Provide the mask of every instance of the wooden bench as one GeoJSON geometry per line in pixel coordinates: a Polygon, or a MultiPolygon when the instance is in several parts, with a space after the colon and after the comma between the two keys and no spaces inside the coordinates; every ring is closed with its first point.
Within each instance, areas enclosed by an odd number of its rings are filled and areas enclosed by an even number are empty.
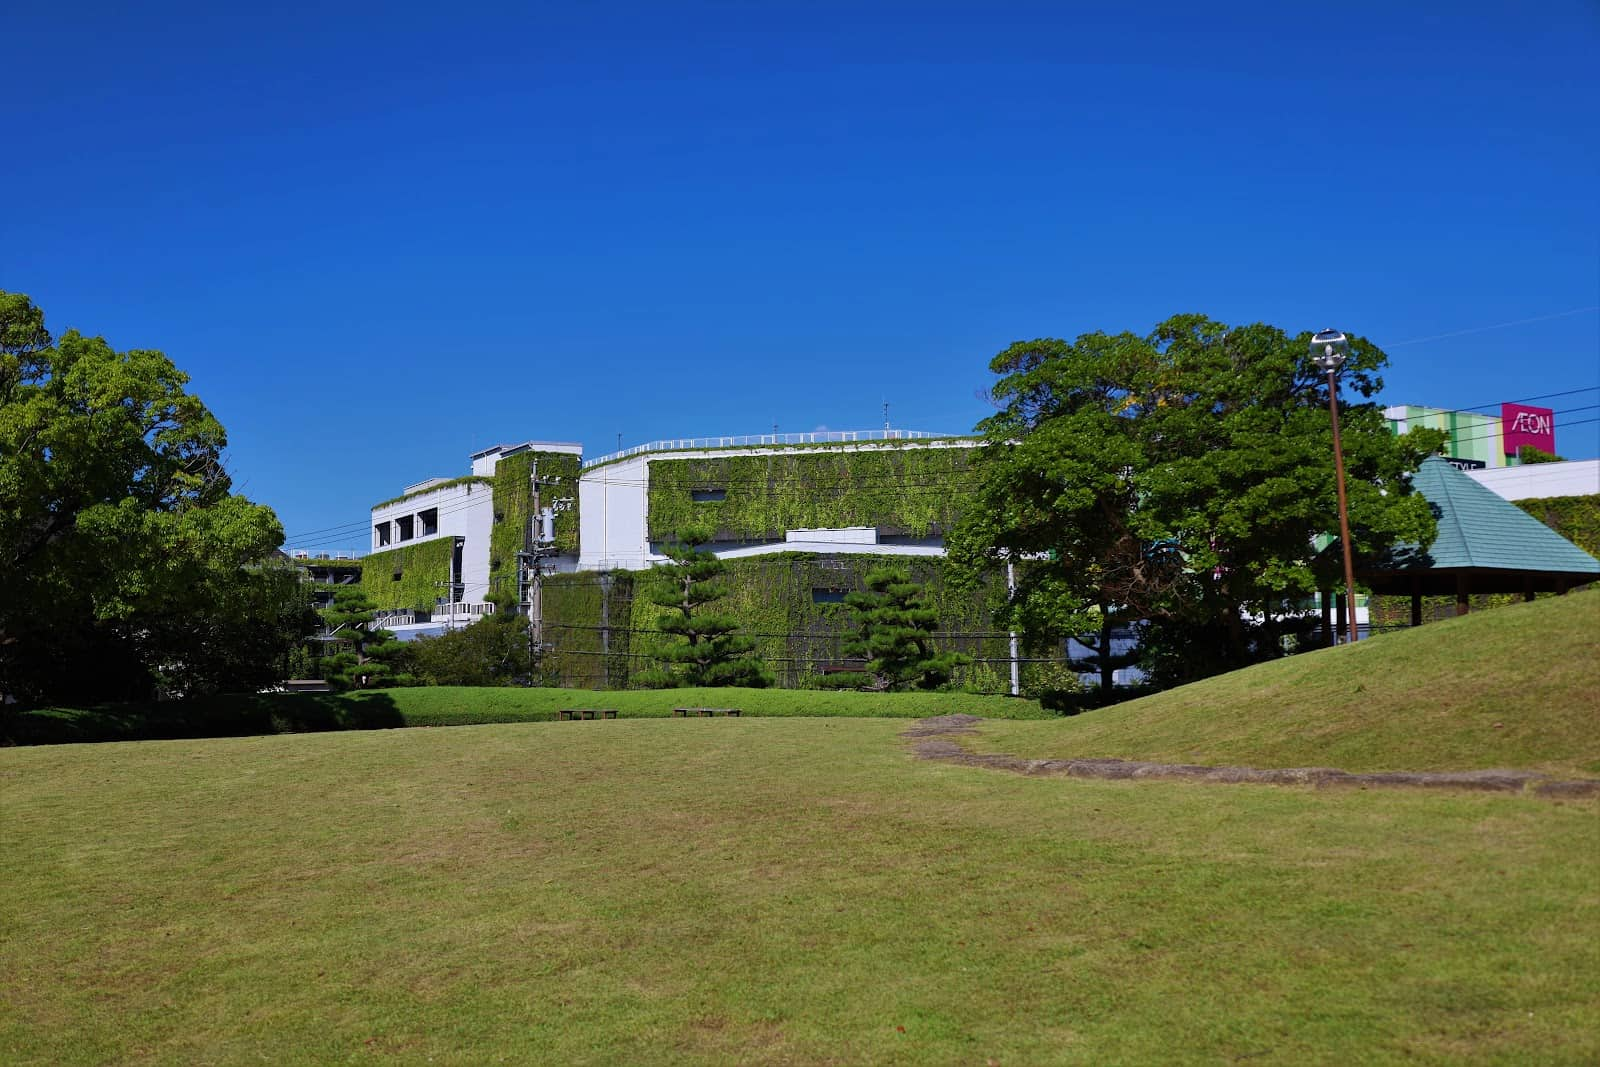
{"type": "Polygon", "coordinates": [[[615,719],[619,716],[617,709],[590,709],[559,709],[558,716],[560,720],[574,720],[615,719]]]}
{"type": "Polygon", "coordinates": [[[734,708],[686,707],[678,707],[673,709],[674,717],[688,717],[692,716],[711,717],[718,715],[723,715],[731,717],[738,717],[742,715],[742,709],[734,708]]]}

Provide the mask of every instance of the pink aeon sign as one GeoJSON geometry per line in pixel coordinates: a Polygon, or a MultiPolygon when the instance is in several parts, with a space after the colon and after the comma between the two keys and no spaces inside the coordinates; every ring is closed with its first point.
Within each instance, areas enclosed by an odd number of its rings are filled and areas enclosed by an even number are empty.
{"type": "Polygon", "coordinates": [[[1516,455],[1523,445],[1531,445],[1547,453],[1555,454],[1553,419],[1553,409],[1534,407],[1513,403],[1503,403],[1502,408],[1502,432],[1504,452],[1508,455],[1516,455]]]}

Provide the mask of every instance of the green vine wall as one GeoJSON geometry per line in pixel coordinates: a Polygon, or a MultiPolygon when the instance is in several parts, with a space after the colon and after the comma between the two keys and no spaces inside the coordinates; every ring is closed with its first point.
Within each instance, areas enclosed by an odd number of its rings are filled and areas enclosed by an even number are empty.
{"type": "Polygon", "coordinates": [[[1600,557],[1600,494],[1528,499],[1512,502],[1559,533],[1591,555],[1600,557]]]}
{"type": "Polygon", "coordinates": [[[361,588],[379,609],[432,611],[436,600],[445,591],[435,583],[449,581],[454,542],[450,536],[368,554],[362,561],[361,588]],[[401,576],[398,581],[393,577],[397,571],[401,576]]]}
{"type": "Polygon", "coordinates": [[[634,598],[635,572],[617,571],[610,573],[610,589],[605,591],[599,572],[564,573],[548,576],[543,582],[543,604],[547,643],[554,647],[545,656],[544,668],[551,684],[587,689],[627,688],[632,636],[630,630],[634,598]]]}
{"type": "Polygon", "coordinates": [[[558,499],[571,498],[571,508],[557,514],[554,531],[556,548],[562,555],[576,555],[578,551],[578,478],[581,471],[581,458],[569,453],[527,452],[500,459],[496,465],[492,481],[494,518],[490,538],[490,562],[491,588],[506,587],[514,593],[517,573],[516,553],[523,550],[528,524],[532,516],[532,489],[531,476],[534,460],[538,462],[541,483],[559,477],[560,484],[542,489],[543,503],[548,504],[558,499]]]}
{"type": "MultiPolygon", "coordinates": [[[[905,565],[914,580],[923,583],[930,605],[939,611],[941,635],[936,636],[939,646],[967,653],[979,661],[964,669],[957,679],[960,685],[987,692],[1002,692],[1009,686],[1008,637],[994,633],[993,614],[1005,598],[1004,586],[997,581],[975,594],[958,594],[946,586],[946,562],[940,558],[784,553],[729,561],[725,579],[731,595],[716,606],[739,619],[742,632],[756,639],[758,655],[784,688],[814,685],[824,666],[843,664],[841,648],[851,624],[843,605],[813,602],[813,589],[856,591],[864,589],[866,573],[882,565],[905,565]]],[[[634,635],[631,663],[634,671],[649,667],[646,658],[662,610],[642,596],[634,596],[631,621],[634,635]]],[[[649,581],[648,575],[640,572],[635,581],[649,581]]]]}
{"type": "Polygon", "coordinates": [[[722,456],[649,462],[649,538],[660,542],[689,524],[711,525],[716,540],[778,540],[790,529],[871,526],[886,534],[925,537],[945,532],[954,524],[975,487],[970,447],[868,447],[856,451],[722,456]],[[703,489],[725,489],[724,501],[694,502],[691,493],[703,489]]]}

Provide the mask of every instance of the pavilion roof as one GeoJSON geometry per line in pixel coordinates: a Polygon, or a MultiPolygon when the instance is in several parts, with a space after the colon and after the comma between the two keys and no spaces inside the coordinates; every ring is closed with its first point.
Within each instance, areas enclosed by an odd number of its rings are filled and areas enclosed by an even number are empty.
{"type": "Polygon", "coordinates": [[[1425,553],[1413,545],[1396,546],[1389,554],[1358,569],[1358,573],[1376,592],[1455,592],[1458,575],[1467,574],[1475,592],[1513,592],[1565,588],[1600,579],[1600,561],[1509,501],[1466,475],[1439,456],[1425,460],[1413,478],[1413,486],[1433,507],[1438,524],[1438,538],[1425,553]]]}

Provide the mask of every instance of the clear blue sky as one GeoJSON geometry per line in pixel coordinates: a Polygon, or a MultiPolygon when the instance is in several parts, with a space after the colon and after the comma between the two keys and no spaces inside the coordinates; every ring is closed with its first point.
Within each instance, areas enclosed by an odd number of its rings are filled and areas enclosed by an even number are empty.
{"type": "MultiPolygon", "coordinates": [[[[662,436],[876,427],[886,398],[896,427],[965,432],[983,414],[988,358],[1015,339],[1148,327],[1174,312],[1364,333],[1391,351],[1386,401],[1463,407],[1590,387],[1552,406],[1600,405],[1600,75],[1600,9],[1593,2],[1144,5],[872,3],[583,5],[66,5],[24,2],[5,16],[11,151],[0,181],[0,287],[32,294],[57,331],[73,325],[125,347],[165,349],[231,431],[231,467],[247,495],[276,506],[294,545],[365,548],[366,535],[304,536],[308,531],[365,521],[367,506],[426,476],[465,474],[468,452],[498,441],[578,440],[591,455],[662,436]]],[[[1600,423],[1593,407],[1558,417],[1558,447],[1573,458],[1600,455],[1600,423]]]]}

